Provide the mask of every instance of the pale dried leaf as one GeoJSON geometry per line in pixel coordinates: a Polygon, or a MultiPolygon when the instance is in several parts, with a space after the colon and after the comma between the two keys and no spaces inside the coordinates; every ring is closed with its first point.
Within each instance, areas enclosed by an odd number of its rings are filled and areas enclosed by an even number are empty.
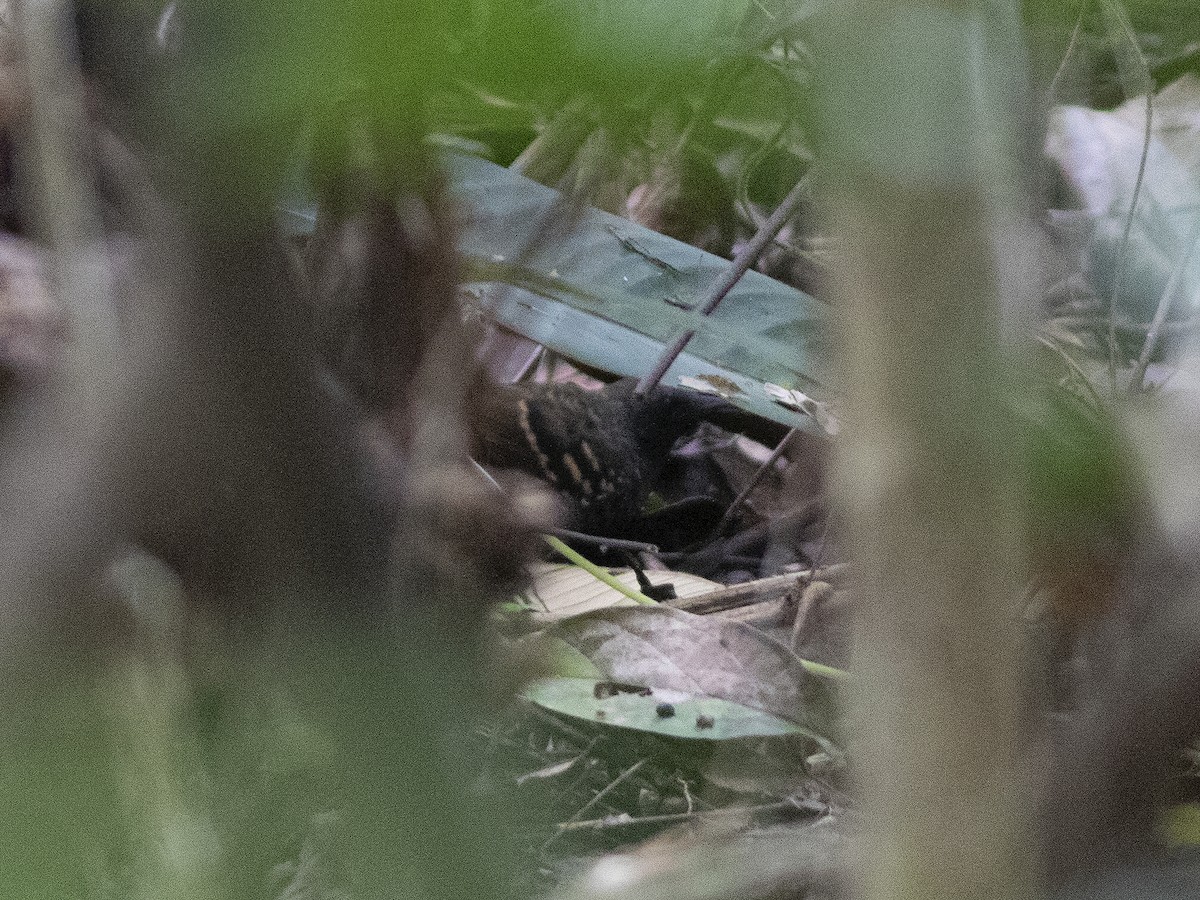
{"type": "MultiPolygon", "coordinates": [[[[547,625],[568,617],[616,606],[636,606],[636,602],[601,582],[583,570],[572,565],[540,564],[534,568],[533,582],[526,593],[532,604],[532,619],[535,624],[547,625]]],[[[690,574],[665,571],[649,571],[645,573],[653,585],[673,583],[678,597],[696,596],[721,588],[720,584],[690,574]]],[[[636,576],[630,569],[613,570],[617,580],[635,590],[639,589],[636,576]]]]}
{"type": "Polygon", "coordinates": [[[663,606],[650,607],[608,609],[563,621],[549,632],[582,653],[607,678],[617,683],[646,686],[656,690],[673,689],[691,695],[727,700],[793,722],[807,731],[831,737],[837,730],[829,687],[806,671],[800,659],[787,648],[751,626],[700,616],[663,606]]]}

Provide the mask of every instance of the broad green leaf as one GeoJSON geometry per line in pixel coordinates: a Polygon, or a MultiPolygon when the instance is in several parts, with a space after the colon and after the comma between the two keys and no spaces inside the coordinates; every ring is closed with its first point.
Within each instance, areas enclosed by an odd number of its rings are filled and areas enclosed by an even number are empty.
{"type": "Polygon", "coordinates": [[[579,719],[619,727],[649,732],[666,737],[707,740],[782,736],[804,734],[804,730],[792,723],[764,712],[746,707],[731,701],[664,688],[656,688],[649,691],[621,690],[611,694],[608,682],[574,678],[541,679],[524,690],[523,697],[548,710],[579,719]]]}
{"type": "MultiPolygon", "coordinates": [[[[806,294],[752,270],[746,274],[709,318],[690,309],[728,265],[728,261],[591,207],[566,216],[561,194],[500,166],[471,156],[447,155],[450,192],[463,218],[459,246],[465,262],[468,298],[505,326],[588,366],[623,376],[641,376],[651,369],[667,343],[684,330],[695,329],[696,338],[669,371],[665,382],[676,386],[682,377],[720,378],[741,389],[730,401],[760,416],[820,433],[820,427],[809,417],[786,410],[768,397],[766,382],[797,389],[824,403],[833,395],[820,362],[828,348],[824,306],[806,294]],[[575,222],[567,232],[546,225],[562,220],[575,222]]],[[[294,200],[284,206],[285,225],[301,234],[311,229],[315,216],[310,204],[294,200]]]]}
{"type": "MultiPolygon", "coordinates": [[[[693,327],[699,332],[689,351],[704,361],[731,372],[800,389],[822,386],[818,360],[826,345],[823,308],[809,296],[756,272],[748,272],[708,320],[690,311],[729,262],[600,210],[583,209],[571,230],[545,236],[546,225],[564,217],[559,193],[484,160],[452,156],[448,161],[452,193],[467,215],[460,246],[476,270],[467,277],[495,283],[504,274],[510,282],[525,273],[528,280],[518,290],[490,290],[480,299],[503,320],[522,318],[514,304],[531,307],[552,318],[558,313],[537,300],[552,299],[577,310],[592,313],[660,343],[668,341],[680,330],[693,327]],[[508,266],[510,271],[488,270],[488,266],[508,266]]],[[[657,347],[630,351],[622,362],[637,360],[643,372],[657,355],[657,347]]],[[[676,375],[702,374],[680,368],[671,370],[676,375]]]]}

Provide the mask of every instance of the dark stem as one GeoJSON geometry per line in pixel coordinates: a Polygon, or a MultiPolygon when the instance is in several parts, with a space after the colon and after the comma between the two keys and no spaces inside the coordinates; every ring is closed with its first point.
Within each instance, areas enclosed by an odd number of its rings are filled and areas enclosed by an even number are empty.
{"type": "MultiPolygon", "coordinates": [[[[755,264],[761,254],[799,207],[807,188],[807,181],[803,178],[795,186],[712,286],[698,313],[703,316],[709,316],[749,269],[755,264]]],[[[670,367],[694,337],[696,329],[688,329],[679,335],[661,356],[653,369],[639,381],[635,392],[640,396],[646,394],[659,384],[670,367]]]]}

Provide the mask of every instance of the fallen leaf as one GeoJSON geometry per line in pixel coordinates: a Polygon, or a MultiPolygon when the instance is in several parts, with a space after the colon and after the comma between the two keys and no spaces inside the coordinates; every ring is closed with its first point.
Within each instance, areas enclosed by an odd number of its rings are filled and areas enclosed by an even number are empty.
{"type": "Polygon", "coordinates": [[[801,660],[787,648],[751,626],[693,614],[663,606],[612,608],[565,620],[546,633],[568,644],[589,660],[604,677],[618,683],[650,687],[657,693],[671,689],[689,697],[725,700],[791,722],[807,732],[835,740],[838,730],[832,686],[806,672],[801,660]]]}

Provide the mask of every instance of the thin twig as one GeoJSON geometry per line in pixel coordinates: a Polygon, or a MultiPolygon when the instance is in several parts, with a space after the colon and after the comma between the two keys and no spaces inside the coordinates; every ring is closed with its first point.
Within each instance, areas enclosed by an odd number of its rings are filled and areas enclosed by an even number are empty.
{"type": "Polygon", "coordinates": [[[545,541],[557,552],[578,567],[586,571],[598,580],[641,605],[658,605],[656,601],[642,593],[623,584],[607,570],[600,567],[591,562],[557,538],[548,534],[543,534],[545,541]]]}
{"type": "Polygon", "coordinates": [[[809,615],[815,606],[832,594],[832,588],[828,593],[824,592],[818,593],[814,591],[815,575],[823,560],[827,545],[829,516],[825,515],[820,522],[820,535],[818,541],[817,552],[803,581],[804,586],[798,599],[793,624],[790,646],[794,654],[799,646],[800,636],[807,624],[809,615]]]}
{"type": "Polygon", "coordinates": [[[578,744],[590,743],[594,738],[584,731],[568,723],[563,717],[554,715],[527,701],[524,706],[529,709],[532,717],[537,719],[548,727],[556,731],[578,744]]]}
{"type": "Polygon", "coordinates": [[[834,583],[840,580],[850,569],[847,563],[839,563],[823,568],[779,575],[733,585],[725,586],[703,594],[677,598],[667,602],[669,606],[699,615],[715,614],[776,599],[791,591],[802,587],[809,578],[834,583]]]}
{"type": "Polygon", "coordinates": [[[1153,95],[1149,90],[1146,95],[1146,119],[1142,149],[1129,212],[1126,219],[1117,255],[1109,306],[1109,329],[1108,333],[1109,351],[1110,388],[1112,395],[1116,395],[1116,385],[1117,351],[1115,319],[1125,267],[1130,236],[1142,190],[1152,135],[1153,95]]]}
{"type": "Polygon", "coordinates": [[[1120,300],[1131,232],[1142,190],[1153,132],[1153,105],[1155,85],[1126,8],[1119,0],[1100,0],[1100,8],[1108,39],[1116,62],[1121,84],[1126,96],[1135,97],[1144,93],[1146,112],[1141,153],[1129,211],[1126,219],[1115,263],[1109,306],[1109,367],[1111,396],[1115,396],[1117,389],[1117,352],[1115,319],[1120,300]]]}
{"type": "Polygon", "coordinates": [[[815,582],[810,580],[802,589],[796,603],[796,608],[791,633],[790,648],[793,653],[797,653],[813,610],[828,599],[833,596],[833,587],[826,582],[815,582]]]}
{"type": "Polygon", "coordinates": [[[1200,215],[1196,215],[1171,275],[1160,297],[1156,312],[1145,337],[1145,341],[1134,372],[1130,387],[1132,394],[1141,391],[1144,387],[1144,379],[1152,356],[1157,346],[1160,332],[1170,311],[1173,299],[1185,271],[1188,267],[1200,235],[1200,215]]]}
{"type": "Polygon", "coordinates": [[[789,443],[800,429],[794,427],[788,431],[778,443],[767,459],[758,469],[747,484],[731,503],[712,533],[712,537],[716,537],[723,533],[725,529],[756,487],[768,473],[786,450],[789,443]]]}
{"type": "Polygon", "coordinates": [[[600,791],[567,822],[559,825],[556,830],[541,848],[542,854],[563,834],[570,828],[572,824],[582,819],[583,815],[590,810],[617,787],[627,781],[648,762],[649,758],[643,758],[624,771],[615,779],[600,791]]]}
{"type": "MultiPolygon", "coordinates": [[[[583,749],[579,751],[560,768],[555,766],[555,775],[565,774],[578,767],[580,763],[587,759],[596,745],[601,741],[602,735],[597,735],[583,749]]],[[[515,776],[514,782],[518,787],[530,780],[541,777],[538,772],[515,776]]],[[[540,771],[546,771],[544,767],[540,771]]]]}
{"type": "MultiPolygon", "coordinates": [[[[643,605],[658,605],[656,601],[642,593],[625,585],[609,572],[591,562],[567,545],[552,533],[543,533],[542,537],[550,547],[576,566],[584,570],[603,583],[629,598],[643,605]]],[[[472,459],[471,462],[476,470],[499,492],[504,493],[503,487],[476,461],[472,459]]]]}
{"type": "Polygon", "coordinates": [[[567,529],[551,528],[543,532],[560,539],[598,547],[602,549],[625,550],[655,554],[660,553],[660,548],[656,545],[643,542],[592,535],[567,529]]]}
{"type": "MultiPolygon", "coordinates": [[[[709,316],[749,269],[753,266],[766,247],[775,237],[796,211],[804,197],[807,189],[807,183],[803,178],[795,186],[712,286],[699,310],[699,316],[709,316]]],[[[662,354],[654,368],[640,380],[636,388],[637,395],[645,395],[659,384],[671,366],[697,333],[693,327],[682,332],[662,354]]]]}
{"type": "MultiPolygon", "coordinates": [[[[1054,323],[1070,330],[1094,328],[1098,316],[1078,315],[1062,315],[1053,317],[1054,323]]],[[[1149,328],[1150,322],[1129,321],[1117,321],[1116,328],[1119,336],[1136,337],[1144,340],[1145,334],[1149,328]]],[[[1191,318],[1178,321],[1165,323],[1160,336],[1164,333],[1173,336],[1185,336],[1191,333],[1196,318],[1194,314],[1191,318]]]]}
{"type": "Polygon", "coordinates": [[[676,779],[680,786],[687,804],[686,814],[692,814],[694,811],[695,803],[691,793],[689,785],[685,777],[677,777],[676,779]]]}
{"type": "Polygon", "coordinates": [[[699,822],[731,818],[755,821],[786,813],[793,813],[814,816],[818,814],[804,809],[792,798],[781,801],[752,806],[736,806],[697,812],[693,811],[637,817],[626,816],[587,820],[573,820],[557,825],[559,833],[586,830],[604,830],[640,826],[673,824],[689,821],[699,822]]]}
{"type": "Polygon", "coordinates": [[[1081,32],[1084,14],[1089,4],[1087,0],[1080,3],[1078,14],[1068,44],[1047,90],[1046,96],[1048,105],[1052,105],[1057,97],[1058,84],[1073,54],[1081,32]]]}
{"type": "Polygon", "coordinates": [[[1068,375],[1074,379],[1087,393],[1092,405],[1096,408],[1101,408],[1105,405],[1103,400],[1092,384],[1087,374],[1067,351],[1055,341],[1044,335],[1037,335],[1036,340],[1045,347],[1056,354],[1062,359],[1068,370],[1068,375]]]}

